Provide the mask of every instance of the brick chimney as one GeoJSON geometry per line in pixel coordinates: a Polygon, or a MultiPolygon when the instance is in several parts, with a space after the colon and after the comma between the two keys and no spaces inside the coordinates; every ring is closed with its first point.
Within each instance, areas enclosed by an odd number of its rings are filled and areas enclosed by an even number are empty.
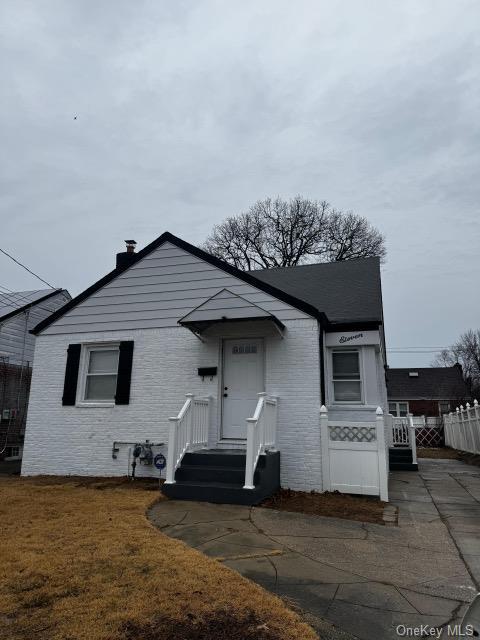
{"type": "Polygon", "coordinates": [[[135,250],[136,244],[137,244],[135,240],[125,240],[126,246],[126,251],[122,252],[116,254],[116,268],[123,267],[134,262],[136,258],[135,250]]]}

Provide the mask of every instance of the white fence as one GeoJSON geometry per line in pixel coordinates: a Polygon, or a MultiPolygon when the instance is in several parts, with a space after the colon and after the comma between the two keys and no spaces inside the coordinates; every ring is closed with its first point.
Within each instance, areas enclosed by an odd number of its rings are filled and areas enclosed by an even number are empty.
{"type": "Polygon", "coordinates": [[[382,500],[388,501],[388,463],[385,436],[386,426],[382,409],[378,407],[375,422],[351,422],[329,421],[326,407],[322,406],[320,412],[323,487],[325,491],[332,491],[336,490],[345,493],[349,493],[369,495],[379,495],[382,500]]]}
{"type": "Polygon", "coordinates": [[[465,407],[457,408],[455,413],[450,413],[444,416],[445,442],[446,445],[455,449],[475,454],[480,454],[480,407],[476,399],[472,407],[468,402],[465,407]]]}
{"type": "Polygon", "coordinates": [[[390,447],[401,446],[410,448],[417,447],[442,447],[444,442],[442,418],[438,417],[413,416],[409,415],[405,417],[391,417],[392,426],[388,436],[390,447]]]}
{"type": "Polygon", "coordinates": [[[187,451],[201,448],[207,446],[208,442],[209,414],[210,398],[195,398],[194,394],[186,394],[186,400],[182,408],[177,416],[169,418],[170,424],[166,473],[166,483],[173,484],[175,481],[175,472],[180,464],[183,457],[187,451]]]}
{"type": "Polygon", "coordinates": [[[247,446],[245,476],[245,482],[244,489],[254,489],[254,475],[259,456],[268,449],[274,450],[276,445],[277,405],[277,398],[267,396],[266,392],[258,393],[258,400],[253,417],[247,419],[247,446]]]}
{"type": "Polygon", "coordinates": [[[398,417],[390,416],[389,422],[390,426],[389,435],[389,445],[393,447],[397,446],[410,448],[412,451],[412,463],[417,465],[417,429],[424,429],[425,421],[423,417],[415,417],[411,415],[404,417],[398,417]]]}

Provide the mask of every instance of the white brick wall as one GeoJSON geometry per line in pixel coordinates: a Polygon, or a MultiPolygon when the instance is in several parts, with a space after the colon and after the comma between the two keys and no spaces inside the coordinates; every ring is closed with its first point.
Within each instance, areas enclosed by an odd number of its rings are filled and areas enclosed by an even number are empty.
{"type": "MultiPolygon", "coordinates": [[[[128,447],[122,446],[115,461],[110,454],[114,440],[168,442],[168,417],[177,414],[183,403],[185,392],[218,397],[218,378],[202,380],[197,374],[197,367],[218,365],[220,371],[220,341],[213,337],[203,344],[183,327],[140,330],[97,332],[72,336],[58,335],[41,335],[37,337],[22,470],[23,475],[41,474],[113,476],[126,474],[128,463],[128,447]],[[135,341],[130,405],[108,407],[64,407],[61,403],[68,343],[130,339],[135,341]]],[[[266,391],[279,397],[278,441],[281,454],[281,486],[304,490],[321,489],[320,435],[319,430],[319,367],[317,322],[312,319],[286,321],[285,338],[273,335],[266,336],[266,391]]],[[[216,446],[219,410],[215,399],[212,406],[211,446],[216,446]]],[[[137,466],[138,475],[158,475],[158,471],[149,467],[137,466]]]]}

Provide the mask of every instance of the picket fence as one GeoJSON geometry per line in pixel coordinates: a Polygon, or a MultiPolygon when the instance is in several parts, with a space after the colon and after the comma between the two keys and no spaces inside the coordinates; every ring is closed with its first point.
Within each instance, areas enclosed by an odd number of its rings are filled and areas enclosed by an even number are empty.
{"type": "Polygon", "coordinates": [[[476,399],[471,406],[468,402],[465,407],[462,405],[456,408],[456,411],[445,415],[444,418],[445,442],[446,445],[455,449],[475,454],[480,454],[480,405],[476,399]]]}

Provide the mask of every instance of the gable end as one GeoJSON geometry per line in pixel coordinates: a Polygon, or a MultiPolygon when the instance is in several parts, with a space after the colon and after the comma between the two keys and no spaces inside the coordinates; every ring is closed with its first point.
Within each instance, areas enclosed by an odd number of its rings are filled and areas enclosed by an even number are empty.
{"type": "Polygon", "coordinates": [[[161,236],[141,250],[129,264],[118,267],[92,285],[46,319],[38,324],[31,332],[38,334],[75,307],[138,263],[142,259],[164,244],[168,242],[217,268],[242,281],[315,318],[322,322],[326,321],[325,315],[314,307],[275,287],[262,282],[253,276],[234,267],[165,231],[161,236]]]}

